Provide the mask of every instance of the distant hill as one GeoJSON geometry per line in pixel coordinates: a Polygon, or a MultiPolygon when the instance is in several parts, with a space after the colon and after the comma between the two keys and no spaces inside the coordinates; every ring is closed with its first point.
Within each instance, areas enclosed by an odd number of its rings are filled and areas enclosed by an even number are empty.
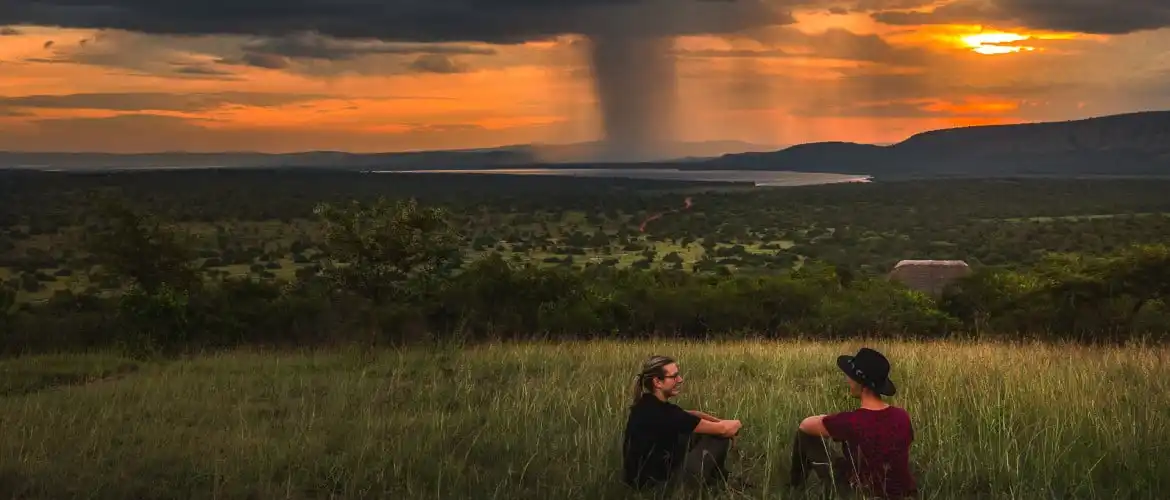
{"type": "MultiPolygon", "coordinates": [[[[352,153],[325,151],[279,154],[249,152],[112,154],[108,153],[50,153],[0,152],[0,168],[87,169],[182,168],[211,167],[229,168],[258,167],[268,168],[275,167],[336,168],[354,170],[377,169],[393,170],[458,169],[533,166],[548,164],[587,165],[594,162],[603,149],[598,142],[571,144],[540,144],[507,146],[495,148],[376,153],[352,153]]],[[[690,162],[706,160],[728,153],[751,151],[767,151],[775,148],[736,141],[677,142],[668,146],[676,157],[650,159],[655,162],[690,162]]]]}
{"type": "Polygon", "coordinates": [[[80,170],[89,169],[192,168],[205,167],[233,168],[254,167],[291,167],[357,169],[423,169],[438,166],[445,168],[478,168],[530,164],[538,161],[532,151],[521,148],[503,148],[494,150],[434,151],[368,154],[337,152],[314,152],[279,154],[226,152],[222,153],[150,153],[140,154],[0,152],[0,167],[13,167],[80,170]]]}
{"type": "Polygon", "coordinates": [[[804,144],[773,152],[734,154],[690,165],[685,168],[712,169],[774,170],[872,175],[878,178],[955,176],[968,177],[1011,175],[1170,175],[1170,110],[1117,115],[1071,121],[956,128],[919,133],[897,144],[885,146],[837,142],[804,144]]]}
{"type": "Polygon", "coordinates": [[[64,169],[234,167],[298,167],[361,170],[403,170],[541,167],[550,168],[670,168],[700,170],[769,170],[870,175],[878,179],[926,177],[976,177],[1036,175],[1061,176],[1079,175],[1170,176],[1170,110],[1117,115],[1072,121],[955,128],[920,133],[891,146],[837,142],[803,144],[772,152],[767,147],[734,141],[715,141],[672,144],[676,157],[645,162],[604,163],[595,161],[602,149],[598,143],[517,145],[495,148],[367,154],[336,152],[312,152],[285,154],[241,153],[166,153],[127,155],[88,153],[36,153],[0,152],[0,166],[64,169]]]}

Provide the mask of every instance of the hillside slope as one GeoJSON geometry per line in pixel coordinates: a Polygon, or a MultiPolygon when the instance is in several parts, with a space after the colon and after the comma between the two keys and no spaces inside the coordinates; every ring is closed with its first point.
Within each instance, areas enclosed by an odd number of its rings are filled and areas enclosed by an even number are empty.
{"type": "Polygon", "coordinates": [[[1037,175],[1170,175],[1170,110],[1117,115],[1073,121],[954,128],[920,133],[894,145],[880,146],[849,143],[818,143],[801,145],[774,152],[730,155],[699,164],[693,168],[786,170],[815,172],[868,174],[878,176],[939,176],[1037,175]]]}

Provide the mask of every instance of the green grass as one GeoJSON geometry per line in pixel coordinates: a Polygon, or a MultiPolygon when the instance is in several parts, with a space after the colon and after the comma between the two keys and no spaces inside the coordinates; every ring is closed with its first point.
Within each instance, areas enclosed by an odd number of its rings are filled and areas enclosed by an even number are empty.
{"type": "MultiPolygon", "coordinates": [[[[849,409],[854,405],[833,362],[837,354],[855,351],[860,344],[766,343],[603,343],[487,346],[473,349],[273,354],[243,352],[144,366],[130,376],[0,397],[0,496],[27,498],[363,498],[628,498],[618,481],[620,435],[630,397],[628,385],[642,356],[666,352],[680,359],[687,386],[677,403],[746,423],[729,465],[752,483],[747,489],[722,492],[725,498],[804,498],[782,488],[794,428],[805,415],[849,409]]],[[[891,401],[910,410],[917,428],[912,457],[924,498],[1158,498],[1170,485],[1170,461],[1162,460],[1170,440],[1170,368],[1167,348],[1090,349],[1069,347],[894,343],[875,343],[891,357],[900,394],[891,401]]],[[[19,359],[0,363],[6,373],[53,364],[19,359]]],[[[89,358],[60,359],[61,365],[93,366],[89,358]]]]}
{"type": "Polygon", "coordinates": [[[0,396],[23,395],[58,387],[90,383],[101,380],[125,375],[137,371],[139,364],[133,361],[110,355],[66,355],[62,356],[36,356],[20,358],[0,363],[0,396]]]}

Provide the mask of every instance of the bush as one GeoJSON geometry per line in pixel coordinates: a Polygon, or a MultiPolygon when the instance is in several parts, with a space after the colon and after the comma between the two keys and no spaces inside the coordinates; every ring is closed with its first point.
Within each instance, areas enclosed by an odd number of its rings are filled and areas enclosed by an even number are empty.
{"type": "Polygon", "coordinates": [[[168,355],[173,354],[191,340],[192,328],[188,297],[186,293],[177,291],[167,285],[163,285],[154,292],[149,292],[138,286],[132,287],[119,301],[118,318],[121,329],[118,336],[118,343],[125,355],[137,359],[142,359],[161,354],[168,355]]]}
{"type": "MultiPolygon", "coordinates": [[[[1090,342],[1117,342],[1139,337],[1164,338],[1170,321],[1170,250],[1162,246],[1126,248],[1109,256],[1053,255],[1030,270],[979,269],[954,284],[937,300],[857,267],[835,266],[807,258],[798,270],[734,272],[707,253],[691,271],[654,269],[647,257],[619,270],[613,258],[576,270],[571,256],[547,258],[555,267],[512,262],[495,253],[463,265],[442,212],[424,209],[414,204],[381,202],[373,207],[321,207],[318,212],[330,222],[324,264],[297,269],[294,283],[279,282],[267,269],[277,263],[252,266],[258,277],[219,280],[192,273],[194,255],[178,245],[179,240],[138,215],[123,214],[124,224],[106,235],[108,253],[99,257],[117,273],[106,278],[110,284],[133,283],[126,293],[112,298],[63,291],[42,304],[2,308],[15,291],[0,293],[0,333],[4,353],[116,345],[134,357],[177,354],[186,350],[226,348],[243,345],[297,345],[355,341],[395,343],[439,338],[508,339],[535,337],[670,337],[709,338],[746,331],[762,337],[839,337],[863,336],[938,337],[967,332],[1009,336],[1036,335],[1090,342]],[[113,238],[121,233],[150,236],[136,245],[113,238]]],[[[35,275],[23,273],[14,284],[40,290],[35,275]]],[[[760,258],[731,248],[735,261],[760,258]]],[[[663,260],[677,261],[673,252],[663,260]]]]}

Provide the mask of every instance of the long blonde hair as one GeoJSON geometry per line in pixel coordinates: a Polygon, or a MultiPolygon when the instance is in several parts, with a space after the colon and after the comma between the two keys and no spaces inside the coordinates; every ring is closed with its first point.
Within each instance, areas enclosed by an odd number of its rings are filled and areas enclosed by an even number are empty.
{"type": "Polygon", "coordinates": [[[652,355],[642,365],[640,372],[635,376],[635,380],[633,386],[633,399],[632,404],[636,404],[643,395],[649,392],[653,391],[653,378],[663,378],[666,374],[664,368],[665,366],[676,362],[673,358],[659,355],[652,355]]]}

